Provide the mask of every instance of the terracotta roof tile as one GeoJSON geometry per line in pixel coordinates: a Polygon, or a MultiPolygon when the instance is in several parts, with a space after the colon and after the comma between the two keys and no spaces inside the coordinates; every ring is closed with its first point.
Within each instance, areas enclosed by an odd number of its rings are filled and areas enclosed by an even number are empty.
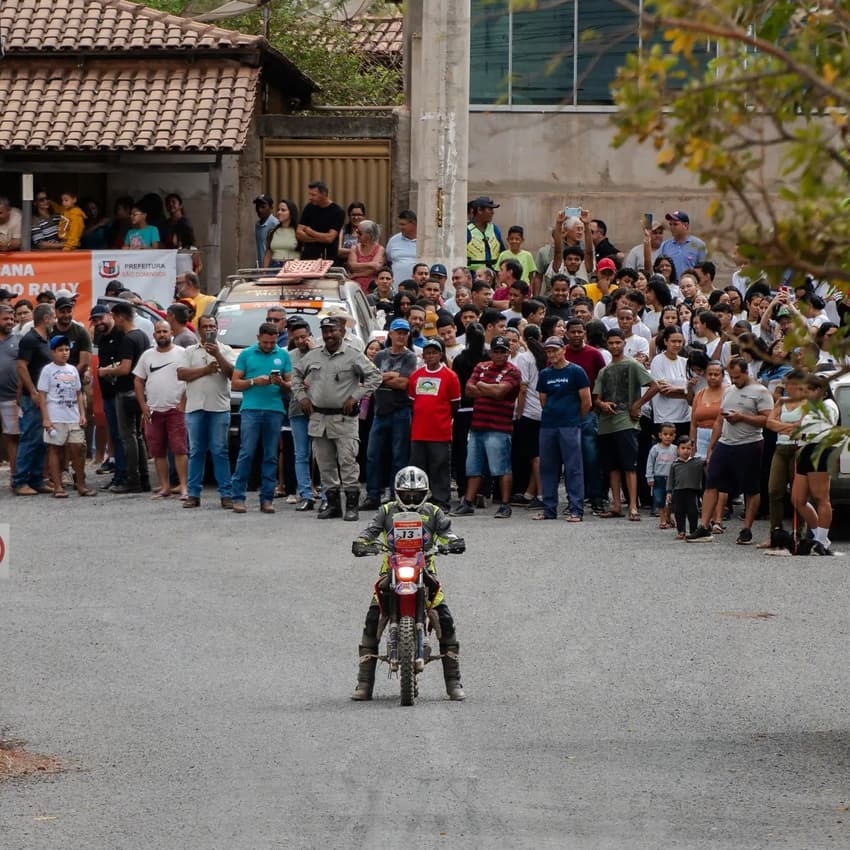
{"type": "Polygon", "coordinates": [[[260,46],[262,38],[171,15],[123,0],[27,0],[1,0],[0,5],[0,30],[6,55],[18,52],[49,51],[76,52],[97,50],[118,53],[129,49],[158,51],[164,48],[189,50],[260,46]]]}
{"type": "Polygon", "coordinates": [[[403,51],[404,36],[403,31],[403,16],[364,16],[351,21],[348,25],[348,30],[354,41],[355,47],[365,53],[394,62],[400,61],[403,51]]]}
{"type": "Polygon", "coordinates": [[[44,61],[28,60],[0,63],[0,150],[32,150],[40,148],[75,150],[186,150],[238,151],[244,147],[253,112],[260,69],[206,60],[189,66],[177,60],[120,67],[106,59],[80,67],[77,62],[52,59],[44,61]]]}

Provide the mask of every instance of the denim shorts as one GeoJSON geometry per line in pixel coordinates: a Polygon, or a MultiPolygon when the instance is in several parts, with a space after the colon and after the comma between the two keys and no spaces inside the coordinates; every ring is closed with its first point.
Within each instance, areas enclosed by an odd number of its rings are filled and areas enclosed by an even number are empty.
{"type": "Polygon", "coordinates": [[[486,466],[491,476],[496,477],[511,474],[512,470],[511,456],[512,440],[510,433],[490,430],[484,431],[476,431],[470,430],[468,439],[466,467],[466,476],[471,477],[477,477],[483,474],[486,466]]]}

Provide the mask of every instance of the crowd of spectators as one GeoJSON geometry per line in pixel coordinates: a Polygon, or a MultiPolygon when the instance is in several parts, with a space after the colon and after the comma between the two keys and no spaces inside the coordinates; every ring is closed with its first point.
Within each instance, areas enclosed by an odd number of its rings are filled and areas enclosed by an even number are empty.
{"type": "MultiPolygon", "coordinates": [[[[315,181],[304,207],[263,194],[255,199],[257,264],[271,268],[291,258],[327,258],[346,266],[373,306],[384,329],[358,347],[341,318],[322,321],[322,340],[314,340],[304,320],[270,308],[255,345],[237,355],[217,340],[215,320],[195,308],[191,286],[153,330],[153,341],[137,330],[130,307],[94,308],[91,319],[101,346],[100,389],[108,409],[114,493],[149,489],[145,452],[155,457],[158,476],[155,498],[179,494],[188,508],[199,506],[206,453],[212,454],[222,507],[244,512],[245,483],[255,448],[263,444],[261,509],[270,514],[279,495],[324,518],[342,515],[340,489],[346,493],[345,519],[378,505],[398,469],[412,461],[429,472],[435,502],[456,515],[471,515],[492,497],[497,518],[508,519],[516,507],[530,508],[540,520],[583,521],[586,510],[601,518],[640,521],[646,510],[681,540],[704,541],[723,531],[739,495],[745,501],[737,543],[751,543],[753,522],[768,508],[772,530],[782,528],[788,494],[823,553],[829,552],[829,487],[823,488],[829,454],[809,451],[839,419],[821,372],[846,365],[834,343],[850,310],[850,299],[826,284],[790,278],[777,288],[747,276],[744,261],[724,277],[680,209],[641,222],[639,243],[622,252],[604,222],[583,209],[557,211],[549,243],[529,252],[522,225],[508,226],[506,240],[495,219],[499,205],[484,195],[470,202],[465,267],[416,261],[417,215],[406,209],[387,244],[361,201],[337,206],[324,182],[315,181]],[[343,396],[327,386],[318,402],[310,370],[343,354],[356,380],[343,396]],[[232,389],[243,393],[243,449],[233,478],[226,463],[226,424],[232,389]],[[310,463],[310,441],[322,440],[320,469],[310,463]],[[567,504],[559,513],[559,481],[563,480],[567,504]],[[358,504],[360,482],[365,483],[365,498],[358,504]],[[281,444],[281,427],[293,436],[281,444]],[[787,472],[792,454],[797,474],[787,472]]],[[[13,488],[22,495],[44,489],[43,461],[20,460],[35,444],[24,428],[46,420],[36,374],[69,339],[71,361],[86,384],[85,339],[76,340],[59,321],[65,302],[40,311],[22,300],[3,310],[6,337],[29,341],[16,355],[18,382],[4,381],[6,406],[23,390],[20,444],[13,488]]],[[[132,203],[125,238],[148,240],[149,216],[132,203]]],[[[51,492],[63,489],[52,473],[51,492]]]]}

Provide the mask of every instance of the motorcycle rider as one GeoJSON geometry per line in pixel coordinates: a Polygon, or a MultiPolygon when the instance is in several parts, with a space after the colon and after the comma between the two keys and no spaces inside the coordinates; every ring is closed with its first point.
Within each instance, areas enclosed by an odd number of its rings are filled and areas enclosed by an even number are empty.
{"type": "MultiPolygon", "coordinates": [[[[447,545],[451,553],[459,554],[465,551],[465,542],[451,531],[451,521],[442,509],[428,501],[429,481],[425,472],[417,467],[407,465],[397,473],[394,483],[395,498],[381,505],[370,523],[352,544],[352,553],[357,556],[368,554],[370,545],[379,540],[389,547],[393,547],[393,517],[399,512],[414,511],[421,517],[423,526],[423,545],[426,552],[438,544],[447,545]]],[[[428,602],[428,608],[434,610],[438,617],[441,631],[440,646],[446,690],[451,700],[465,700],[458,659],[459,647],[452,615],[444,600],[443,591],[441,587],[428,602]]],[[[360,660],[357,685],[352,696],[353,700],[371,700],[378,657],[380,609],[377,595],[373,595],[366,617],[359,652],[360,660]]],[[[436,575],[433,553],[427,560],[427,572],[436,575]]],[[[388,573],[389,559],[385,555],[380,572],[383,577],[388,573]]],[[[382,607],[386,607],[383,599],[389,597],[390,590],[385,578],[386,591],[382,591],[382,607]]]]}

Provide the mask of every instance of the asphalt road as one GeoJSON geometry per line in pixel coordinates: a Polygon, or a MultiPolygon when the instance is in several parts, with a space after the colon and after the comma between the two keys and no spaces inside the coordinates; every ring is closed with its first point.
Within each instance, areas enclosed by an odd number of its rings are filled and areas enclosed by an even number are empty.
{"type": "Polygon", "coordinates": [[[734,543],[734,532],[710,545],[676,543],[651,520],[532,523],[525,511],[497,523],[487,511],[454,522],[469,543],[466,556],[442,559],[441,574],[459,627],[466,703],[446,701],[438,665],[428,666],[416,707],[399,708],[396,683],[379,672],[375,702],[352,703],[357,642],[378,560],[352,560],[348,545],[358,526],[296,514],[282,503],[274,517],[222,513],[212,492],[197,512],[131,495],[65,500],[12,498],[3,487],[0,510],[12,528],[12,578],[0,584],[3,645],[0,726],[35,751],[57,755],[70,769],[60,775],[0,783],[0,846],[5,850],[269,850],[273,848],[730,848],[847,848],[850,844],[850,737],[846,558],[773,558],[734,543]]]}

